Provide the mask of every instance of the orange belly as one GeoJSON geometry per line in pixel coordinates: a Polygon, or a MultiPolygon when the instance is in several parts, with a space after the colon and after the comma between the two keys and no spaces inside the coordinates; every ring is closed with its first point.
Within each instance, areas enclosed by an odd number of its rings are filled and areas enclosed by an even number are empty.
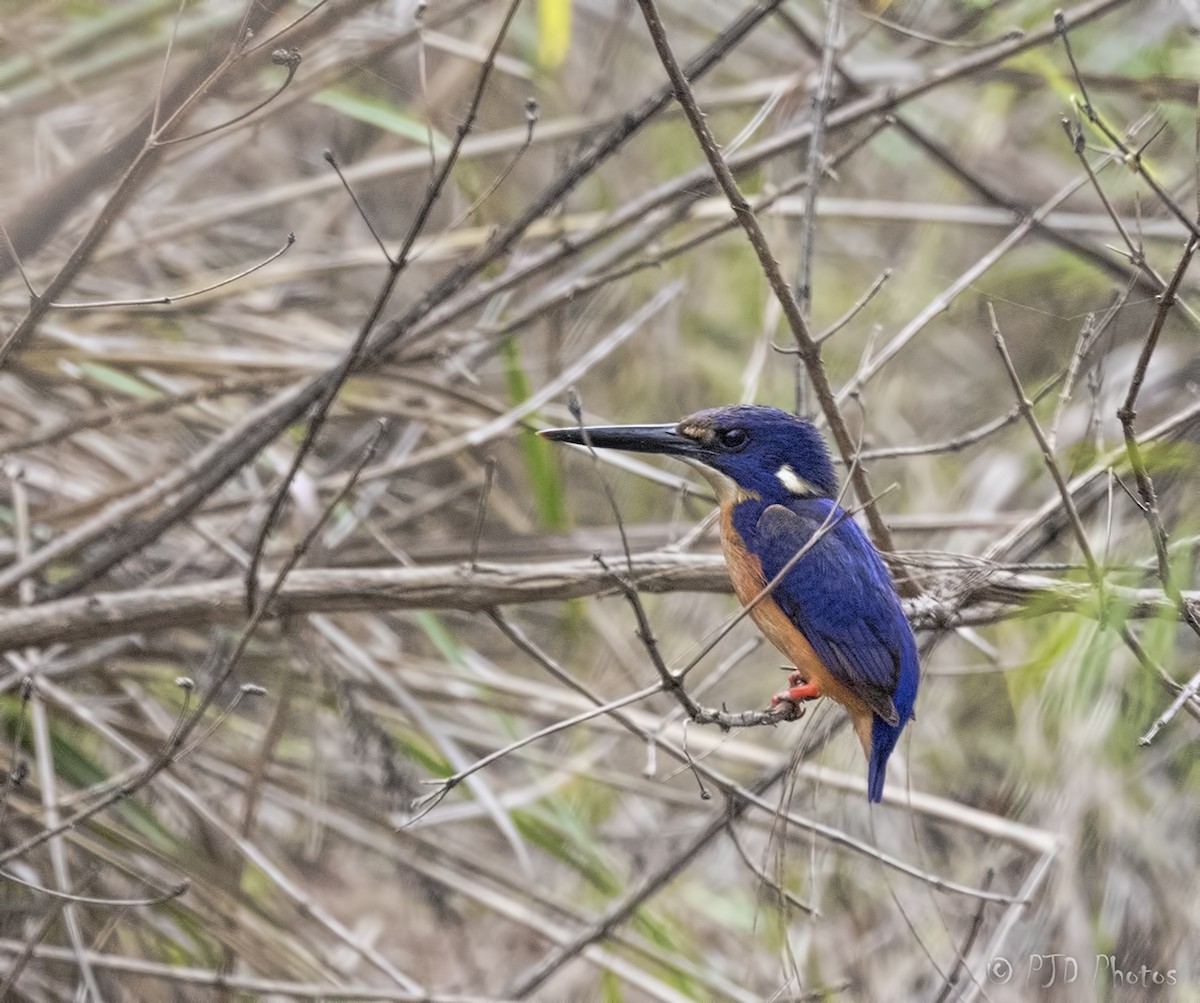
{"type": "MultiPolygon", "coordinates": [[[[852,691],[835,679],[800,630],[768,594],[750,610],[750,616],[763,634],[787,657],[809,682],[816,683],[822,694],[845,706],[866,753],[870,755],[873,714],[867,704],[852,691]]],[[[759,559],[748,551],[740,535],[732,525],[732,505],[721,505],[721,543],[735,592],[742,604],[747,607],[765,587],[766,582],[759,559]]]]}

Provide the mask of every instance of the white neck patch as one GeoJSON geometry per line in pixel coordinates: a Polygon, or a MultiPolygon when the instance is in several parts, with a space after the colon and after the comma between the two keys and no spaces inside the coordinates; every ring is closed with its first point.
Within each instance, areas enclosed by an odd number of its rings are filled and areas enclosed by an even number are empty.
{"type": "Polygon", "coordinates": [[[776,472],[776,476],[787,490],[796,495],[819,495],[820,493],[812,484],[797,474],[793,467],[785,463],[776,472]]]}
{"type": "Polygon", "coordinates": [[[756,493],[747,491],[739,486],[733,479],[711,467],[697,461],[686,458],[681,459],[703,476],[713,488],[719,502],[723,504],[736,504],[751,498],[759,498],[756,493]]]}

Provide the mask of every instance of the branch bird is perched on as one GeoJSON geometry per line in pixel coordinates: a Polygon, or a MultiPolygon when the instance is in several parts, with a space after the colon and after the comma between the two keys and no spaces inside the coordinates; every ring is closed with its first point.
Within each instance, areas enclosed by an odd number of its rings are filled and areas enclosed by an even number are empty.
{"type": "Polygon", "coordinates": [[[782,579],[750,612],[759,629],[796,665],[789,689],[772,699],[798,702],[826,695],[845,706],[869,761],[868,799],[881,801],[888,759],[912,711],[918,686],[919,666],[916,644],[891,579],[879,555],[857,524],[836,504],[837,480],[824,440],[811,423],[772,407],[738,405],[700,411],[673,425],[595,426],[545,430],[540,434],[555,441],[679,457],[697,467],[715,489],[719,502],[722,547],[737,597],[746,606],[782,571],[782,579]]]}

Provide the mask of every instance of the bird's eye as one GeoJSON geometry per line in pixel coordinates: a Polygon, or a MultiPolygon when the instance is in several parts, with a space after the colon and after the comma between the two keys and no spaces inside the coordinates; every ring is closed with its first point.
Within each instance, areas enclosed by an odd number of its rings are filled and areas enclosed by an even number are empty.
{"type": "Polygon", "coordinates": [[[731,450],[738,450],[745,446],[748,440],[748,434],[745,430],[738,428],[733,428],[720,431],[717,436],[719,443],[723,448],[731,450]]]}

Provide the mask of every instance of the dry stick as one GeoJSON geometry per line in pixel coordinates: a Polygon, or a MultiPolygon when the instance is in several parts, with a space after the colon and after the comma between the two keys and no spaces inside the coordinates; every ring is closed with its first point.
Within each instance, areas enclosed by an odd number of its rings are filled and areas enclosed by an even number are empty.
{"type": "Polygon", "coordinates": [[[1057,452],[1058,432],[1061,420],[1073,397],[1077,382],[1084,358],[1097,339],[1097,329],[1095,313],[1088,313],[1080,330],[1072,356],[1064,375],[1056,407],[1047,432],[1047,439],[1052,452],[1057,452]]]}
{"type": "MultiPolygon", "coordinates": [[[[187,994],[198,987],[216,990],[233,990],[251,997],[271,997],[325,1001],[382,1001],[386,1003],[506,1003],[500,998],[480,995],[455,993],[399,992],[394,988],[365,985],[334,985],[315,982],[265,978],[169,964],[126,955],[109,954],[90,949],[86,955],[95,968],[132,978],[161,980],[170,986],[178,986],[177,995],[168,994],[167,998],[191,998],[187,994]]],[[[59,963],[72,960],[70,951],[52,946],[37,946],[29,953],[37,959],[59,963]]],[[[0,952],[18,957],[25,945],[16,940],[0,940],[0,952]]],[[[0,982],[0,991],[6,990],[10,982],[0,982]]]]}
{"type": "MultiPolygon", "coordinates": [[[[41,657],[35,650],[14,659],[31,683],[23,695],[23,707],[29,710],[30,740],[33,745],[45,824],[51,827],[58,825],[61,815],[49,722],[44,701],[33,677],[41,657]]],[[[92,969],[83,953],[85,948],[78,910],[74,901],[65,898],[61,910],[69,941],[73,950],[83,985],[83,999],[90,995],[95,1003],[104,1003],[92,969]]],[[[14,522],[18,557],[28,556],[30,533],[27,498],[20,468],[7,470],[12,483],[14,522]]],[[[49,846],[49,855],[54,879],[60,893],[66,894],[72,882],[63,840],[53,840],[49,846]]],[[[20,582],[19,600],[22,605],[29,603],[31,582],[20,582]]]]}
{"type": "Polygon", "coordinates": [[[493,763],[528,745],[601,716],[605,716],[632,704],[650,698],[666,688],[661,682],[635,692],[598,705],[569,718],[555,722],[510,743],[484,756],[449,776],[429,781],[422,781],[427,786],[434,786],[436,790],[412,801],[411,808],[418,813],[400,828],[420,820],[443,800],[445,796],[462,782],[493,763]]]}
{"type": "MultiPolygon", "coordinates": [[[[744,642],[738,648],[719,663],[691,693],[692,699],[697,699],[703,694],[717,685],[750,654],[760,647],[763,639],[757,636],[744,642]]],[[[658,725],[654,730],[655,739],[661,738],[668,727],[687,715],[687,707],[681,705],[662,715],[658,725]]],[[[657,746],[654,741],[646,743],[646,762],[643,768],[643,777],[652,778],[657,773],[657,746]]],[[[675,675],[681,682],[687,672],[686,668],[675,675]]]]}
{"type": "Polygon", "coordinates": [[[1052,850],[1042,855],[1030,872],[1020,890],[1018,899],[1007,908],[986,948],[982,951],[975,965],[967,971],[971,981],[960,997],[958,1003],[972,1003],[980,992],[985,992],[985,999],[990,999],[983,988],[992,981],[985,975],[986,966],[1002,956],[1003,945],[1022,913],[1034,898],[1049,872],[1057,854],[1052,850]]]}
{"type": "MultiPolygon", "coordinates": [[[[877,546],[888,555],[895,549],[890,532],[874,504],[869,481],[861,465],[854,464],[855,445],[843,418],[821,361],[820,349],[797,302],[772,253],[761,226],[741,192],[695,100],[693,92],[672,51],[655,0],[638,0],[653,43],[691,128],[736,217],[745,231],[765,276],[779,302],[794,337],[825,417],[844,461],[851,469],[851,477],[877,546]]],[[[905,578],[899,583],[907,594],[913,594],[915,586],[905,578]]]]}
{"type": "Polygon", "coordinates": [[[590,455],[596,475],[600,482],[603,494],[613,514],[624,554],[627,567],[632,568],[632,554],[626,529],[615,495],[601,466],[599,457],[592,443],[589,431],[583,424],[583,409],[581,400],[576,388],[572,387],[568,394],[568,409],[590,455]]]}
{"type": "MultiPolygon", "coordinates": [[[[55,773],[49,723],[44,702],[35,691],[30,707],[31,737],[34,745],[42,797],[43,815],[47,829],[65,830],[60,821],[61,816],[56,791],[55,773]]],[[[83,936],[75,901],[66,898],[62,906],[62,913],[67,932],[86,992],[83,997],[90,995],[94,1003],[104,1003],[90,963],[86,957],[83,936]]],[[[62,840],[54,838],[49,846],[52,871],[60,892],[65,893],[70,886],[68,864],[62,840]]]]}
{"type": "MultiPolygon", "coordinates": [[[[14,943],[10,949],[15,955],[7,965],[3,980],[0,980],[0,1000],[8,1001],[14,998],[13,990],[27,966],[58,919],[62,908],[62,900],[56,900],[37,924],[25,934],[24,943],[14,943]]],[[[59,948],[61,958],[66,961],[75,960],[70,948],[59,948]]]]}
{"type": "MultiPolygon", "coordinates": [[[[337,375],[334,369],[305,384],[299,384],[287,395],[248,417],[190,459],[187,470],[175,470],[123,505],[123,520],[157,506],[152,516],[144,522],[134,522],[94,549],[68,578],[42,589],[40,599],[54,599],[77,591],[149,543],[193,511],[325,394],[337,375]]],[[[426,330],[446,320],[435,313],[436,308],[464,289],[478,274],[509,251],[535,222],[619,149],[668,103],[672,91],[666,86],[621,117],[530,203],[519,217],[492,238],[485,247],[433,286],[404,316],[388,324],[363,354],[362,364],[381,361],[391,348],[421,333],[418,323],[424,319],[426,330]]],[[[687,64],[689,75],[696,79],[709,71],[783,0],[768,0],[762,5],[748,8],[687,64]]],[[[58,540],[35,555],[40,567],[69,550],[112,531],[112,522],[101,520],[75,531],[70,544],[58,540]]],[[[489,283],[481,282],[466,301],[442,312],[458,314],[493,294],[489,283]]],[[[0,593],[10,587],[12,575],[27,576],[30,569],[10,567],[0,574],[0,593]]],[[[547,256],[553,259],[573,252],[558,246],[547,256]]],[[[522,272],[527,275],[547,266],[542,262],[522,272]]]]}
{"type": "MultiPolygon", "coordinates": [[[[730,824],[728,831],[730,841],[743,863],[762,884],[769,888],[779,901],[792,906],[802,913],[819,918],[824,916],[817,907],[805,902],[773,878],[762,868],[753,861],[738,836],[735,828],[730,824]]],[[[982,910],[984,903],[980,902],[980,907],[982,910]]]]}
{"type": "Polygon", "coordinates": [[[275,65],[284,67],[287,71],[284,80],[275,91],[256,105],[240,113],[233,118],[188,135],[157,140],[158,145],[167,146],[195,140],[231,128],[271,104],[289,87],[302,61],[301,52],[295,48],[285,49],[281,48],[273,51],[270,55],[271,62],[275,65]]]}
{"type": "MultiPolygon", "coordinates": [[[[829,110],[840,27],[841,0],[828,0],[819,82],[812,98],[811,111],[812,128],[808,151],[808,167],[809,183],[804,196],[804,206],[800,232],[799,270],[794,294],[800,314],[807,319],[812,315],[812,278],[815,243],[817,195],[824,173],[821,162],[827,114],[829,110]]],[[[796,411],[801,414],[805,393],[805,372],[808,363],[801,354],[797,360],[794,376],[796,411]]]]}
{"type": "Polygon", "coordinates": [[[1045,463],[1057,488],[1064,508],[1087,566],[1089,577],[1098,589],[1102,588],[1103,574],[1094,556],[1080,517],[1069,488],[1050,446],[1032,410],[1032,403],[1026,395],[1012,361],[997,321],[993,306],[989,301],[987,305],[994,342],[1017,400],[1017,404],[1038,445],[1045,463]]]}
{"type": "Polygon", "coordinates": [[[73,302],[56,302],[50,305],[57,310],[88,310],[104,308],[164,305],[172,305],[213,291],[229,285],[265,267],[282,256],[294,245],[296,238],[294,232],[289,232],[284,245],[264,259],[231,276],[226,277],[202,287],[182,293],[140,299],[73,302]]]}
{"type": "Polygon", "coordinates": [[[470,550],[469,566],[474,571],[477,567],[478,563],[477,559],[487,511],[487,505],[494,481],[496,466],[496,459],[494,455],[489,455],[485,461],[485,468],[484,481],[480,494],[470,550]]]}
{"type": "MultiPolygon", "coordinates": [[[[242,790],[242,808],[239,832],[243,838],[249,840],[253,835],[258,820],[257,815],[262,798],[262,792],[278,746],[283,739],[291,709],[294,689],[297,678],[296,674],[288,673],[280,685],[277,699],[269,720],[247,769],[247,781],[242,790]]],[[[244,861],[239,869],[244,874],[244,861]]]]}
{"type": "MultiPolygon", "coordinates": [[[[539,117],[539,106],[536,98],[528,97],[524,106],[527,130],[524,140],[503,169],[480,195],[456,218],[442,228],[441,235],[453,233],[477,212],[510,176],[521,159],[533,143],[535,130],[539,117]]],[[[415,261],[420,255],[413,255],[415,261]]],[[[432,240],[429,246],[434,246],[432,240]]]]}
{"type": "MultiPolygon", "coordinates": [[[[880,291],[885,283],[891,278],[894,271],[890,268],[886,268],[874,281],[871,285],[852,305],[845,313],[816,335],[815,339],[818,345],[822,344],[831,338],[843,329],[869,304],[880,291]]],[[[860,461],[864,454],[860,451],[859,455],[860,461]]]]}
{"type": "MultiPolygon", "coordinates": [[[[765,638],[761,636],[750,637],[727,656],[693,689],[693,696],[697,696],[715,686],[742,661],[761,646],[765,638]]],[[[672,722],[676,716],[685,714],[685,708],[680,707],[665,715],[659,729],[660,731],[672,722]]],[[[678,678],[682,680],[697,664],[695,659],[677,673],[678,678]]]]}
{"type": "MultiPolygon", "coordinates": [[[[473,571],[461,563],[410,568],[330,569],[297,570],[277,591],[276,603],[264,616],[290,616],[298,613],[430,608],[483,611],[498,605],[576,598],[612,592],[611,576],[589,560],[514,564],[481,564],[473,571]]],[[[29,607],[0,610],[0,650],[167,628],[231,622],[244,613],[244,588],[236,577],[191,584],[137,589],[127,592],[103,592],[29,607]]],[[[633,578],[642,590],[728,592],[731,587],[719,556],[654,552],[635,556],[633,578]]]]}
{"type": "Polygon", "coordinates": [[[0,785],[0,830],[5,822],[11,790],[23,784],[28,774],[29,766],[21,751],[28,719],[29,702],[33,694],[33,684],[32,677],[26,674],[22,676],[15,723],[12,729],[11,749],[8,767],[4,772],[3,781],[0,785]]]}
{"type": "MultiPolygon", "coordinates": [[[[1122,426],[1127,457],[1135,476],[1141,508],[1149,525],[1156,553],[1158,576],[1166,593],[1175,604],[1181,618],[1195,632],[1200,634],[1200,617],[1183,599],[1170,566],[1168,534],[1159,511],[1156,492],[1136,437],[1137,402],[1153,354],[1178,290],[1198,245],[1197,237],[1188,240],[1175,271],[1161,298],[1134,370],[1126,396],[1116,414],[1122,426]]],[[[1140,746],[1148,746],[1160,731],[1200,690],[1200,671],[1181,688],[1176,697],[1139,740],[1140,746]]]]}
{"type": "MultiPolygon", "coordinates": [[[[692,721],[698,724],[715,724],[723,730],[764,725],[773,725],[801,716],[803,707],[789,705],[782,702],[766,710],[731,712],[700,706],[681,685],[682,674],[672,673],[662,659],[652,627],[636,589],[606,563],[599,554],[594,558],[611,576],[634,611],[638,624],[637,636],[648,654],[660,680],[654,690],[669,693],[676,699],[692,721]]],[[[716,638],[721,640],[732,624],[716,638]]],[[[706,654],[713,645],[709,644],[702,654],[706,654]]]]}
{"type": "Polygon", "coordinates": [[[327,148],[323,153],[323,158],[336,174],[346,194],[351,200],[361,220],[374,240],[385,260],[391,263],[392,257],[383,238],[379,233],[366,209],[343,171],[335,153],[327,148]]]}
{"type": "MultiPolygon", "coordinates": [[[[996,40],[981,42],[964,41],[956,37],[978,25],[964,23],[954,26],[953,30],[945,37],[924,33],[863,9],[856,6],[852,12],[857,17],[904,37],[927,43],[928,47],[975,49],[994,44],[996,40]]],[[[1000,41],[1021,37],[1022,31],[1018,28],[1011,28],[1000,37],[1000,41]]],[[[1001,5],[993,2],[992,7],[1001,5]]]]}
{"type": "Polygon", "coordinates": [[[407,265],[412,248],[423,229],[453,170],[463,143],[473,127],[497,57],[522,0],[511,0],[503,20],[477,76],[475,87],[446,159],[428,187],[398,253],[388,259],[388,271],[372,307],[340,364],[334,370],[311,414],[302,440],[295,451],[291,462],[268,507],[250,549],[245,578],[247,610],[255,608],[259,569],[267,539],[290,491],[293,482],[323,428],[340,390],[356,366],[396,284],[407,265]]]}
{"type": "MultiPolygon", "coordinates": [[[[947,976],[941,992],[940,992],[934,1003],[946,1003],[949,999],[954,988],[958,983],[962,972],[966,966],[966,960],[972,949],[982,927],[986,903],[981,900],[977,908],[970,927],[962,946],[957,953],[957,959],[954,967],[947,976]]],[[[995,872],[993,868],[989,867],[986,872],[981,887],[985,890],[989,889],[993,881],[995,872]]]]}
{"type": "MultiPolygon", "coordinates": [[[[1132,375],[1126,395],[1116,414],[1121,424],[1130,466],[1134,473],[1143,510],[1149,524],[1156,553],[1159,577],[1169,595],[1175,594],[1169,562],[1169,539],[1158,508],[1156,493],[1138,443],[1136,433],[1137,403],[1150,363],[1171,308],[1175,303],[1177,293],[1199,243],[1193,236],[1187,242],[1171,280],[1159,300],[1158,307],[1148,331],[1132,375]]],[[[1189,625],[1196,631],[1199,624],[1188,618],[1189,625]]]]}
{"type": "Polygon", "coordinates": [[[63,892],[36,884],[6,870],[0,868],[0,878],[22,886],[42,895],[83,904],[115,908],[145,907],[159,905],[176,898],[187,892],[190,886],[189,881],[183,881],[174,888],[157,896],[142,898],[119,899],[89,896],[63,892]]]}
{"type": "MultiPolygon", "coordinates": [[[[486,612],[494,607],[614,594],[613,575],[590,559],[498,564],[480,562],[474,570],[461,559],[451,563],[411,567],[325,568],[294,571],[277,591],[265,620],[307,613],[429,609],[486,612]]],[[[244,616],[244,584],[238,576],[196,583],[108,592],[0,611],[0,651],[185,627],[235,623],[244,616]]],[[[964,582],[961,566],[929,574],[933,593],[956,593],[954,601],[910,603],[905,609],[914,627],[991,624],[1006,619],[1069,611],[1094,618],[1099,613],[1089,587],[1030,574],[1019,574],[985,563],[977,581],[964,582]],[[1037,601],[1036,614],[1022,607],[1037,601]]],[[[633,554],[632,572],[625,570],[626,580],[642,591],[653,593],[698,592],[729,594],[732,588],[721,555],[658,550],[633,554]]],[[[1162,589],[1109,587],[1105,593],[1129,605],[1129,619],[1154,619],[1175,608],[1162,589]]],[[[1062,504],[1057,496],[1011,536],[1016,541],[1036,531],[1062,504]]],[[[1200,613],[1200,589],[1182,592],[1182,599],[1200,613]]],[[[1094,475],[1086,474],[1072,482],[1076,493],[1087,486],[1094,475]]]]}
{"type": "Polygon", "coordinates": [[[1086,154],[1086,148],[1081,127],[1064,116],[1061,121],[1064,131],[1072,145],[1072,149],[1083,167],[1106,212],[1116,228],[1128,250],[1130,261],[1138,268],[1146,267],[1144,249],[1133,241],[1095,174],[1086,154]]]}

